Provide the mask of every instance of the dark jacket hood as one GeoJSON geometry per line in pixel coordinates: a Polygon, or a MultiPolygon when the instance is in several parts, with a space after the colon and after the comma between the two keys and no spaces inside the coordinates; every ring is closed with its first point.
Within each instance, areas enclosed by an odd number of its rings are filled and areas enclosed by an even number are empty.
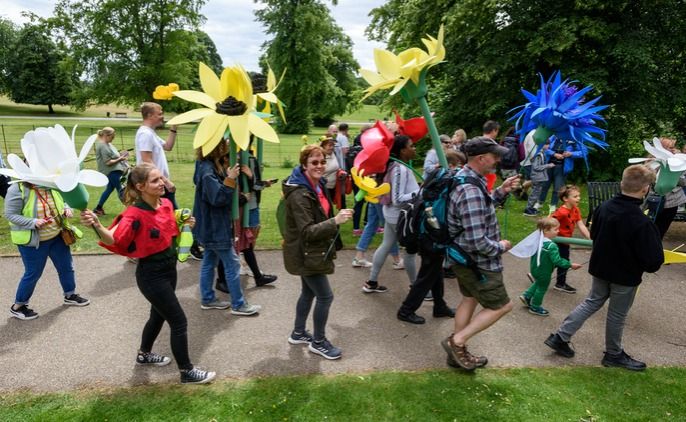
{"type": "MultiPolygon", "coordinates": [[[[283,182],[282,189],[285,198],[289,196],[292,192],[301,187],[305,188],[311,192],[316,196],[316,193],[309,180],[302,170],[302,166],[296,166],[293,170],[290,176],[283,182]]],[[[322,178],[318,183],[325,193],[325,184],[322,178]]]]}

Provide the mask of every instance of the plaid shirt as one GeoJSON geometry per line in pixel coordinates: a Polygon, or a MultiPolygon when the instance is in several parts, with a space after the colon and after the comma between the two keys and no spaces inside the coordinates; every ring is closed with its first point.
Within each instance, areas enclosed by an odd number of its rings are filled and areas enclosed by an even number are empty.
{"type": "MultiPolygon", "coordinates": [[[[488,204],[480,188],[472,184],[466,183],[458,185],[451,193],[447,219],[449,230],[452,240],[474,259],[480,269],[495,272],[502,272],[503,268],[501,257],[505,250],[500,243],[500,230],[493,204],[488,204]],[[460,233],[461,228],[465,229],[460,233]]],[[[468,176],[478,179],[486,189],[486,178],[465,165],[457,174],[457,176],[468,176]]],[[[491,197],[494,203],[501,202],[506,195],[500,189],[496,189],[491,197]]]]}

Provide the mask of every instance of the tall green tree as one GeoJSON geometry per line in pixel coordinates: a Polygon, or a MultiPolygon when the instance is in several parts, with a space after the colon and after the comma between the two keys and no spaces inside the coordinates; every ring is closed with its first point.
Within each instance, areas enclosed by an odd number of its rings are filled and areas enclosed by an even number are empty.
{"type": "Polygon", "coordinates": [[[81,93],[80,102],[86,102],[91,100],[102,103],[136,104],[149,99],[156,85],[174,82],[185,88],[190,86],[197,75],[197,60],[192,64],[192,58],[197,58],[198,47],[203,44],[195,33],[205,18],[199,12],[205,0],[87,0],[83,1],[61,0],[56,5],[53,18],[48,20],[60,40],[69,47],[76,62],[82,64],[83,77],[88,83],[89,88],[81,93]]]}
{"type": "Polygon", "coordinates": [[[287,123],[279,122],[280,130],[287,133],[308,133],[313,117],[321,122],[345,111],[348,104],[352,102],[357,88],[354,73],[358,66],[352,55],[352,41],[335,22],[326,6],[320,0],[254,0],[263,3],[265,7],[255,12],[258,20],[266,26],[266,32],[274,37],[263,45],[267,59],[277,75],[287,68],[287,75],[278,90],[278,97],[286,104],[287,123]]]}
{"type": "Polygon", "coordinates": [[[10,62],[10,55],[19,30],[12,22],[4,18],[0,18],[0,93],[9,93],[8,67],[10,62]]]}
{"type": "Polygon", "coordinates": [[[539,83],[538,72],[547,77],[557,68],[567,77],[595,87],[595,92],[603,95],[603,103],[613,105],[606,114],[610,150],[595,158],[595,162],[610,162],[610,166],[591,165],[593,178],[616,178],[629,157],[643,154],[641,140],[668,131],[686,134],[686,79],[684,55],[686,48],[686,3],[676,0],[653,2],[644,0],[607,2],[598,0],[552,2],[541,0],[439,0],[431,6],[419,0],[391,0],[383,6],[372,11],[373,19],[367,34],[377,39],[388,39],[391,49],[400,50],[419,43],[422,34],[435,32],[441,22],[446,25],[447,62],[435,68],[431,75],[430,101],[440,126],[447,132],[463,126],[474,135],[486,119],[495,118],[504,123],[509,109],[524,102],[519,87],[535,90],[539,83]]]}
{"type": "Polygon", "coordinates": [[[9,92],[11,100],[15,102],[48,106],[49,113],[54,113],[53,106],[57,104],[63,105],[70,104],[72,92],[78,84],[78,80],[73,72],[73,64],[67,56],[48,36],[44,27],[39,25],[27,24],[20,30],[7,55],[6,69],[9,92]]]}

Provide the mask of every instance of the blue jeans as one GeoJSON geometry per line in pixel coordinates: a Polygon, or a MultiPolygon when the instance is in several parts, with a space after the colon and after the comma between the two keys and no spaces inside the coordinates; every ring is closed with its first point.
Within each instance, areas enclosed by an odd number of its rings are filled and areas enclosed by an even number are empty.
{"type": "MultiPolygon", "coordinates": [[[[381,204],[376,204],[368,203],[367,208],[367,221],[362,234],[356,246],[356,251],[366,252],[370,243],[377,231],[378,227],[383,226],[385,222],[383,217],[382,206],[381,204]]],[[[395,257],[399,255],[399,249],[396,241],[391,247],[390,254],[395,257]]]]}
{"type": "Polygon", "coordinates": [[[216,298],[213,286],[215,272],[219,259],[223,263],[227,285],[231,296],[231,305],[233,309],[239,309],[245,302],[240,283],[240,261],[233,247],[226,249],[214,249],[205,247],[200,273],[200,283],[201,299],[203,304],[209,303],[215,300],[216,298]]]}
{"type": "Polygon", "coordinates": [[[14,304],[23,305],[28,303],[34,291],[36,285],[42,274],[49,257],[57,271],[60,284],[61,284],[64,296],[68,296],[75,293],[75,276],[73,266],[73,262],[70,249],[58,234],[55,238],[45,241],[41,241],[38,248],[23,246],[18,246],[19,251],[25,268],[25,272],[20,281],[17,290],[14,304]]]}
{"type": "Polygon", "coordinates": [[[248,227],[256,227],[260,226],[260,210],[258,206],[257,208],[251,209],[249,211],[248,227]]]}
{"type": "Polygon", "coordinates": [[[548,169],[548,181],[543,185],[543,189],[539,198],[539,202],[544,205],[549,189],[552,183],[554,189],[551,200],[551,205],[557,206],[559,198],[558,197],[558,192],[565,184],[564,164],[559,164],[552,168],[548,169]]]}
{"type": "Polygon", "coordinates": [[[96,209],[101,209],[109,197],[113,190],[117,190],[120,201],[123,196],[123,190],[120,183],[120,180],[123,172],[118,170],[110,172],[107,176],[108,183],[97,204],[96,209]]]}

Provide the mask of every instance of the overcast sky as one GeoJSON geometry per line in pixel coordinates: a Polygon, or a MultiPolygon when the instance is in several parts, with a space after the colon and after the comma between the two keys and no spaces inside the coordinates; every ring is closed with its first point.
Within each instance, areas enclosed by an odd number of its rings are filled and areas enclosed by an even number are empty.
{"type": "MultiPolygon", "coordinates": [[[[215,43],[225,66],[240,63],[248,70],[259,71],[257,63],[260,55],[260,47],[266,39],[262,26],[254,20],[253,10],[258,7],[253,0],[209,0],[201,10],[207,19],[202,29],[207,32],[215,43]]],[[[373,58],[373,48],[385,48],[381,43],[367,41],[364,31],[370,20],[368,14],[371,9],[383,4],[386,0],[339,0],[337,6],[331,6],[330,2],[326,2],[338,24],[353,41],[353,54],[361,67],[374,69],[373,58]]],[[[54,1],[40,0],[2,0],[0,16],[18,23],[25,23],[25,19],[21,17],[21,11],[30,11],[45,18],[53,14],[54,1]]]]}

